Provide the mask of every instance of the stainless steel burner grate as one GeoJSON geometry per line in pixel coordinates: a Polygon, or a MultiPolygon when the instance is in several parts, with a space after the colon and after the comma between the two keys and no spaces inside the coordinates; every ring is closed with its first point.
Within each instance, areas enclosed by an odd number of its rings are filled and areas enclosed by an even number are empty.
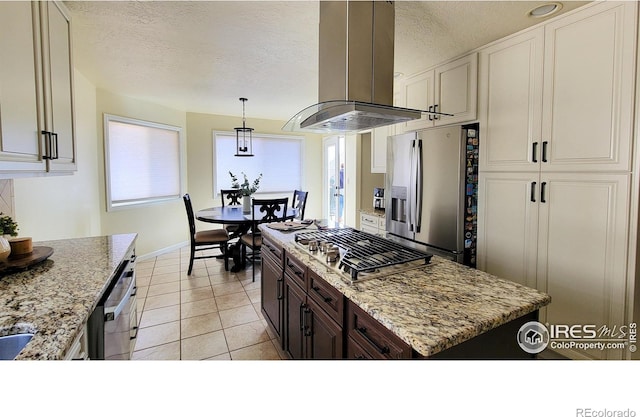
{"type": "Polygon", "coordinates": [[[310,241],[328,242],[338,246],[345,251],[338,267],[351,275],[351,279],[355,281],[359,272],[369,272],[381,268],[420,260],[424,260],[425,265],[429,263],[432,255],[415,250],[378,236],[350,228],[334,229],[300,233],[295,236],[296,242],[305,245],[310,241]]]}

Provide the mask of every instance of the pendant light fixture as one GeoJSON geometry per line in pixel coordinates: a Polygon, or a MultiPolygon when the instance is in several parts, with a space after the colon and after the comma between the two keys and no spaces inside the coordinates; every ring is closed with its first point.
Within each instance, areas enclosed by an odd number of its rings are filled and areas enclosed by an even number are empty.
{"type": "Polygon", "coordinates": [[[255,129],[246,127],[245,110],[245,102],[249,99],[245,98],[241,98],[238,100],[242,101],[243,111],[242,123],[242,127],[238,127],[234,128],[236,132],[236,152],[235,156],[242,157],[250,157],[254,156],[252,150],[252,131],[255,129]]]}

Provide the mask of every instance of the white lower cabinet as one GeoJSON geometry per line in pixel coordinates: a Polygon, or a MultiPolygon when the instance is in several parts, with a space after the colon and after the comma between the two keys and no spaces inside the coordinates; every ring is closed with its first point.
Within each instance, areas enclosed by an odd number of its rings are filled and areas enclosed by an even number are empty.
{"type": "MultiPolygon", "coordinates": [[[[487,272],[548,293],[552,299],[552,303],[541,311],[540,319],[541,323],[570,325],[587,324],[612,328],[625,325],[626,294],[629,182],[629,174],[544,173],[539,175],[523,173],[482,173],[479,186],[478,268],[487,272]]],[[[623,359],[626,351],[622,349],[588,350],[575,350],[561,349],[558,353],[576,359],[623,359]]]]}
{"type": "Polygon", "coordinates": [[[74,340],[71,346],[65,355],[64,360],[88,360],[88,348],[87,331],[87,327],[86,322],[82,327],[79,333],[74,340]]]}
{"type": "Polygon", "coordinates": [[[538,219],[539,203],[531,201],[532,184],[539,182],[539,173],[488,173],[480,176],[478,198],[478,268],[492,274],[532,288],[537,288],[536,278],[538,219]]]}
{"type": "Polygon", "coordinates": [[[360,230],[364,232],[384,237],[386,233],[386,229],[385,218],[376,215],[368,214],[363,212],[360,216],[360,230]]]}

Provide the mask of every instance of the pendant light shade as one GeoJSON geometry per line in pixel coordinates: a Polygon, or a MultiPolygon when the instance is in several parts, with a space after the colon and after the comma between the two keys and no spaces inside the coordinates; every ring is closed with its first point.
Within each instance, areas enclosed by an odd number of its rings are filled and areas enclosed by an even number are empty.
{"type": "Polygon", "coordinates": [[[252,149],[252,134],[253,128],[246,127],[245,110],[245,102],[249,99],[245,98],[241,98],[238,100],[242,101],[243,111],[242,123],[242,127],[238,127],[234,128],[236,132],[236,152],[235,156],[242,157],[250,157],[254,156],[252,149]]]}

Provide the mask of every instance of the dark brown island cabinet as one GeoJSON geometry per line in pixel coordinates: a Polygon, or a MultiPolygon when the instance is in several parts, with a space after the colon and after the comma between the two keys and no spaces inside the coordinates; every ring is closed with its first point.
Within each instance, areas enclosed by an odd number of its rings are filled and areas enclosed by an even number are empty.
{"type": "Polygon", "coordinates": [[[281,246],[263,236],[261,255],[262,259],[261,266],[261,310],[268,324],[282,343],[283,335],[284,281],[284,252],[281,246]]]}
{"type": "Polygon", "coordinates": [[[343,358],[344,347],[343,326],[344,311],[343,304],[344,296],[338,291],[322,281],[314,272],[309,270],[298,260],[285,252],[284,283],[285,287],[284,296],[284,327],[285,331],[284,350],[294,359],[338,359],[343,358]]]}
{"type": "Polygon", "coordinates": [[[411,348],[356,306],[351,304],[347,307],[346,299],[343,294],[311,270],[301,261],[285,251],[279,244],[263,235],[262,264],[262,288],[261,292],[262,312],[271,330],[275,332],[284,351],[293,359],[340,359],[344,358],[363,359],[411,358],[411,348]],[[343,328],[346,321],[348,329],[343,328]]]}
{"type": "MultiPolygon", "coordinates": [[[[399,337],[347,298],[344,294],[324,280],[302,261],[284,249],[281,244],[263,234],[262,263],[261,310],[271,330],[275,332],[282,348],[291,359],[421,359],[425,358],[399,337]]],[[[430,359],[489,358],[525,359],[534,357],[521,350],[516,344],[515,335],[521,325],[538,317],[536,311],[429,357],[430,359]]]]}

